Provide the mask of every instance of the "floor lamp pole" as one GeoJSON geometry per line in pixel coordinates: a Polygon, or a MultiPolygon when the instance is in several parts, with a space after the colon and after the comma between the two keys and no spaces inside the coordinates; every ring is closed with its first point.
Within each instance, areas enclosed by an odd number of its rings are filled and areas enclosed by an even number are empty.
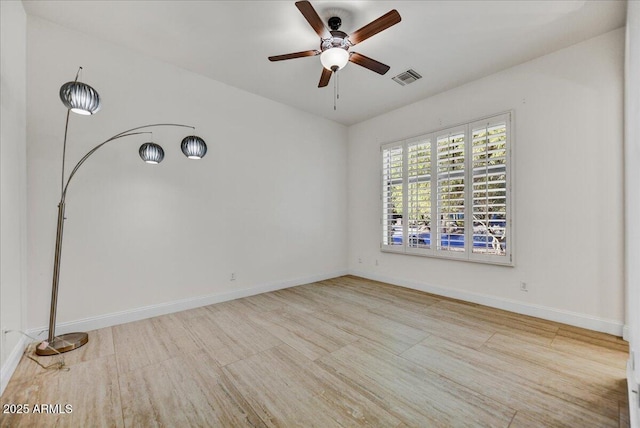
{"type": "MultiPolygon", "coordinates": [[[[58,208],[54,261],[51,300],[48,333],[48,337],[46,341],[41,343],[36,349],[36,354],[45,356],[54,355],[75,349],[87,343],[89,338],[87,333],[71,333],[60,336],[55,335],[56,318],[57,310],[58,291],[60,272],[60,266],[65,215],[65,203],[66,189],[64,185],[65,173],[66,149],[67,137],[70,111],[68,108],[66,118],[63,145],[61,180],[61,197],[58,208]]],[[[75,76],[77,81],[78,75],[75,76]]]]}
{"type": "Polygon", "coordinates": [[[75,332],[56,336],[55,332],[60,268],[64,223],[65,202],[62,198],[58,206],[57,230],[56,237],[53,274],[52,285],[52,289],[49,324],[48,337],[47,342],[42,342],[36,349],[36,355],[49,356],[67,352],[80,347],[88,342],[88,334],[83,332],[75,332]]]}
{"type": "Polygon", "coordinates": [[[61,201],[58,207],[58,213],[54,263],[52,286],[52,290],[48,337],[48,342],[53,343],[55,335],[55,327],[57,303],[58,287],[59,282],[60,262],[64,222],[64,210],[65,204],[61,201]]]}
{"type": "Polygon", "coordinates": [[[80,347],[88,342],[88,333],[71,333],[60,336],[55,336],[55,331],[60,270],[60,266],[64,223],[65,201],[61,200],[58,206],[58,214],[54,261],[50,314],[47,346],[42,346],[37,349],[37,355],[52,355],[69,351],[80,347]]]}

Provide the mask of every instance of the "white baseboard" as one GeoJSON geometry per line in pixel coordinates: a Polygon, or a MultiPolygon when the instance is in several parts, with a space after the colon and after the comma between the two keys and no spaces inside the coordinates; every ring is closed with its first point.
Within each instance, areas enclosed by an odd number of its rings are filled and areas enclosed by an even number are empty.
{"type": "MultiPolygon", "coordinates": [[[[185,299],[153,305],[67,322],[56,324],[56,334],[63,334],[78,331],[89,331],[135,321],[209,305],[263,293],[310,283],[346,275],[348,270],[344,270],[323,274],[319,274],[307,277],[265,283],[242,289],[185,299]]],[[[28,329],[29,334],[40,339],[46,338],[48,334],[48,327],[28,329]]]]}
{"type": "Polygon", "coordinates": [[[561,310],[544,306],[527,304],[517,301],[471,292],[427,284],[419,282],[365,272],[351,269],[349,273],[356,276],[422,291],[496,308],[566,324],[600,332],[611,334],[619,337],[623,336],[623,324],[616,321],[599,318],[584,314],[561,310]]]}
{"type": "Polygon", "coordinates": [[[28,338],[26,336],[22,336],[11,352],[8,357],[4,364],[0,369],[0,394],[1,396],[5,389],[8,384],[10,379],[18,365],[26,347],[28,346],[29,342],[28,338]]]}

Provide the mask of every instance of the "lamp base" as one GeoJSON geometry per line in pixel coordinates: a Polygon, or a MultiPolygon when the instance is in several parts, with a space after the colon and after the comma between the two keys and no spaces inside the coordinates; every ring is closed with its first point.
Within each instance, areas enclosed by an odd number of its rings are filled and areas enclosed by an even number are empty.
{"type": "Polygon", "coordinates": [[[44,349],[40,349],[40,345],[36,347],[36,354],[42,356],[50,356],[55,355],[73,350],[85,345],[88,341],[88,333],[77,332],[75,333],[70,333],[56,336],[53,342],[48,344],[44,349]]]}

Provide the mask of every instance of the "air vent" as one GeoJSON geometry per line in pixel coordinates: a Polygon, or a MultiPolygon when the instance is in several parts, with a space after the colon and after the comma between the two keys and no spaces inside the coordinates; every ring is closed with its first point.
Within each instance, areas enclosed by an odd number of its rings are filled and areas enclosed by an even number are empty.
{"type": "Polygon", "coordinates": [[[403,72],[392,78],[396,82],[402,86],[412,83],[423,77],[415,71],[411,69],[407,70],[407,71],[403,72]]]}

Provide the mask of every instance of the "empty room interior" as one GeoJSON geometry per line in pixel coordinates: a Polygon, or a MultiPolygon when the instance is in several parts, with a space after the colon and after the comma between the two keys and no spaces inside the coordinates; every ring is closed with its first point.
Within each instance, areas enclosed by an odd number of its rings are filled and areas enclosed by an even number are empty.
{"type": "Polygon", "coordinates": [[[0,0],[1,136],[0,427],[64,426],[69,427],[291,427],[640,427],[640,1],[113,1],[91,0],[65,1],[0,0]]]}

